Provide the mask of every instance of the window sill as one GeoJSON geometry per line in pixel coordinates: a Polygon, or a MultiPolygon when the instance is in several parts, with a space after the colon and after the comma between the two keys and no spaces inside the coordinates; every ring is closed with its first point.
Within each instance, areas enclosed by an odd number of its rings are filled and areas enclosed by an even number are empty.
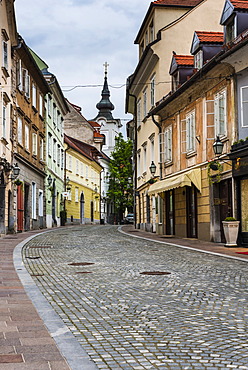
{"type": "Polygon", "coordinates": [[[173,161],[166,161],[168,162],[164,162],[164,168],[165,168],[169,167],[173,165],[173,161]]]}
{"type": "Polygon", "coordinates": [[[36,107],[32,105],[32,109],[35,113],[36,115],[38,112],[38,111],[36,107]]]}
{"type": "Polygon", "coordinates": [[[6,67],[3,66],[2,69],[2,71],[4,75],[6,78],[10,77],[10,76],[6,67]]]}
{"type": "Polygon", "coordinates": [[[3,137],[0,139],[2,143],[6,146],[7,146],[8,142],[5,137],[3,137]]]}
{"type": "Polygon", "coordinates": [[[186,158],[190,158],[194,156],[196,156],[196,154],[197,154],[195,150],[194,151],[190,151],[186,153],[186,158]]]}

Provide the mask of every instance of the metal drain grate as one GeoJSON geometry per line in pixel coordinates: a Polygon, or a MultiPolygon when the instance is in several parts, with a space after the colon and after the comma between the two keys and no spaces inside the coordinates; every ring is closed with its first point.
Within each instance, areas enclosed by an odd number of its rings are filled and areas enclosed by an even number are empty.
{"type": "Polygon", "coordinates": [[[170,272],[156,271],[149,271],[145,272],[142,272],[139,274],[144,275],[168,275],[172,274],[170,272]]]}
{"type": "Polygon", "coordinates": [[[40,259],[41,257],[40,256],[36,256],[32,257],[33,256],[28,256],[25,258],[30,259],[36,260],[34,259],[40,259]]]}
{"type": "Polygon", "coordinates": [[[43,248],[46,249],[44,248],[50,249],[48,248],[53,248],[53,246],[44,245],[46,246],[40,245],[42,246],[30,246],[27,248],[32,249],[43,248]]]}
{"type": "Polygon", "coordinates": [[[32,274],[29,276],[36,277],[41,277],[45,275],[43,274],[32,274]]]}
{"type": "Polygon", "coordinates": [[[85,266],[92,265],[95,263],[83,262],[72,262],[74,263],[70,263],[67,265],[76,266],[85,266]]]}

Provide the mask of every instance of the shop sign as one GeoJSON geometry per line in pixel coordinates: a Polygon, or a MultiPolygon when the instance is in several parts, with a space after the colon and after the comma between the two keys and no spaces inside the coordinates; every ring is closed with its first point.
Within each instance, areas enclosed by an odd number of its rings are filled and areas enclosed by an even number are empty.
{"type": "Polygon", "coordinates": [[[233,159],[233,164],[232,168],[233,172],[233,176],[237,177],[238,176],[248,175],[248,158],[247,156],[245,157],[240,157],[233,159]]]}

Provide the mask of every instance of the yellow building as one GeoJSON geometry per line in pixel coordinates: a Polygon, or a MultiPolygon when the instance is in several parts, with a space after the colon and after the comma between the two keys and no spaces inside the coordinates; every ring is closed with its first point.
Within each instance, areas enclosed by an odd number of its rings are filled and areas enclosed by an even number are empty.
{"type": "Polygon", "coordinates": [[[65,198],[65,207],[67,214],[67,222],[84,224],[89,223],[100,223],[100,188],[101,172],[102,168],[97,159],[102,155],[96,148],[90,145],[71,137],[65,135],[65,139],[64,143],[65,147],[65,198]]]}

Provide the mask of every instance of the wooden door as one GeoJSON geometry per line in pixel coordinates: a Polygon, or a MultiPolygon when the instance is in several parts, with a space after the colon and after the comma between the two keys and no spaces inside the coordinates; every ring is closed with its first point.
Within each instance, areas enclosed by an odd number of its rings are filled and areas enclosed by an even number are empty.
{"type": "Polygon", "coordinates": [[[175,215],[174,196],[174,190],[170,190],[165,193],[166,209],[166,234],[169,235],[175,235],[175,215]]]}
{"type": "Polygon", "coordinates": [[[187,237],[192,238],[197,238],[197,191],[196,187],[193,185],[190,187],[186,186],[186,209],[187,215],[186,213],[187,233],[187,237]]]}

